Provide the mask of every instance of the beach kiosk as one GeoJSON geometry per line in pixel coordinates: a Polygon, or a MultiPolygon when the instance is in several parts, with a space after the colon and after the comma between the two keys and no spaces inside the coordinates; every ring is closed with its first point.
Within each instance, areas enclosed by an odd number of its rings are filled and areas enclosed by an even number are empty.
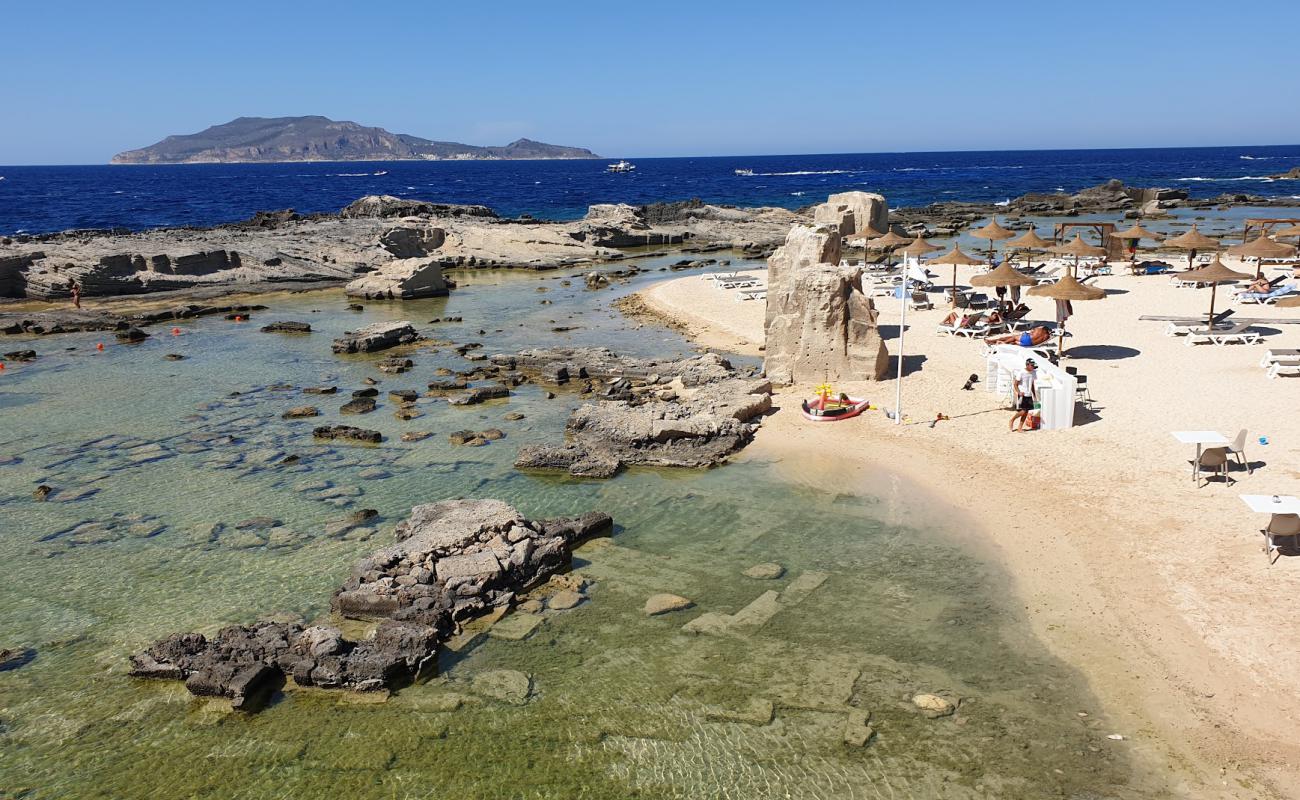
{"type": "Polygon", "coordinates": [[[1014,394],[1015,375],[1024,368],[1026,359],[1033,358],[1037,364],[1037,377],[1041,408],[1039,412],[1043,431],[1073,428],[1077,398],[1077,380],[1059,365],[1050,362],[1046,351],[1036,348],[1013,345],[992,345],[986,355],[985,390],[1006,399],[1009,406],[1014,394]]]}

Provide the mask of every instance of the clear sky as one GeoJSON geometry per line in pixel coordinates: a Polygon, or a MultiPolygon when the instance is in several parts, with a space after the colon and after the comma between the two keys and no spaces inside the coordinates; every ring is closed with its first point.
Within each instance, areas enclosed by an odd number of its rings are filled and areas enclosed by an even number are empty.
{"type": "Polygon", "coordinates": [[[606,156],[648,156],[1300,143],[1300,1],[1226,2],[1195,0],[932,2],[662,1],[652,3],[467,1],[449,2],[135,1],[5,0],[0,55],[0,164],[106,162],[114,153],[239,117],[320,114],[429,138],[498,145],[522,136],[553,143],[588,147],[606,156]]]}

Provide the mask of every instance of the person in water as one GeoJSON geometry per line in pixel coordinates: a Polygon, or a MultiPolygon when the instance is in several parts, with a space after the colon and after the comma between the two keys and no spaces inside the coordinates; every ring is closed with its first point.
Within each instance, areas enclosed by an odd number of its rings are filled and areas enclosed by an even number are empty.
{"type": "Polygon", "coordinates": [[[1014,386],[1015,398],[1015,409],[1009,424],[1009,430],[1013,432],[1023,432],[1025,424],[1038,398],[1038,390],[1036,378],[1037,364],[1032,358],[1025,361],[1025,368],[1016,374],[1014,386]]]}
{"type": "Polygon", "coordinates": [[[81,290],[79,285],[74,278],[69,278],[68,285],[72,302],[75,308],[79,310],[81,309],[81,290]]]}

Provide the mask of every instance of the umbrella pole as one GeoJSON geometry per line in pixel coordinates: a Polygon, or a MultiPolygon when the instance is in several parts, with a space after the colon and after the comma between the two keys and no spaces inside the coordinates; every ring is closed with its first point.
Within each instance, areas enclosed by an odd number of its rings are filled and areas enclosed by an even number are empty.
{"type": "Polygon", "coordinates": [[[1215,300],[1217,289],[1217,283],[1211,283],[1212,288],[1210,308],[1207,320],[1207,331],[1213,331],[1213,326],[1215,300]]]}
{"type": "Polygon", "coordinates": [[[955,263],[953,266],[951,294],[952,307],[955,309],[957,306],[957,275],[956,277],[957,267],[955,263]]]}
{"type": "Polygon", "coordinates": [[[1065,358],[1064,343],[1065,328],[1066,324],[1063,320],[1060,325],[1060,329],[1058,335],[1058,358],[1065,358]]]}

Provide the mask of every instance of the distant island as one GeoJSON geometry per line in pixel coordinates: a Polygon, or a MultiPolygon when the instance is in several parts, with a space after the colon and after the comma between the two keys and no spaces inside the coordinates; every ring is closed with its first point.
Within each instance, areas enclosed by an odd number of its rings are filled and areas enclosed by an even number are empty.
{"type": "Polygon", "coordinates": [[[112,164],[255,163],[322,161],[467,160],[576,159],[592,159],[601,157],[587,149],[547,144],[522,138],[503,146],[479,146],[431,140],[406,134],[394,134],[382,128],[365,126],[349,121],[335,121],[322,116],[269,118],[244,117],[192,134],[170,136],[151,146],[119,153],[112,158],[112,164]]]}

